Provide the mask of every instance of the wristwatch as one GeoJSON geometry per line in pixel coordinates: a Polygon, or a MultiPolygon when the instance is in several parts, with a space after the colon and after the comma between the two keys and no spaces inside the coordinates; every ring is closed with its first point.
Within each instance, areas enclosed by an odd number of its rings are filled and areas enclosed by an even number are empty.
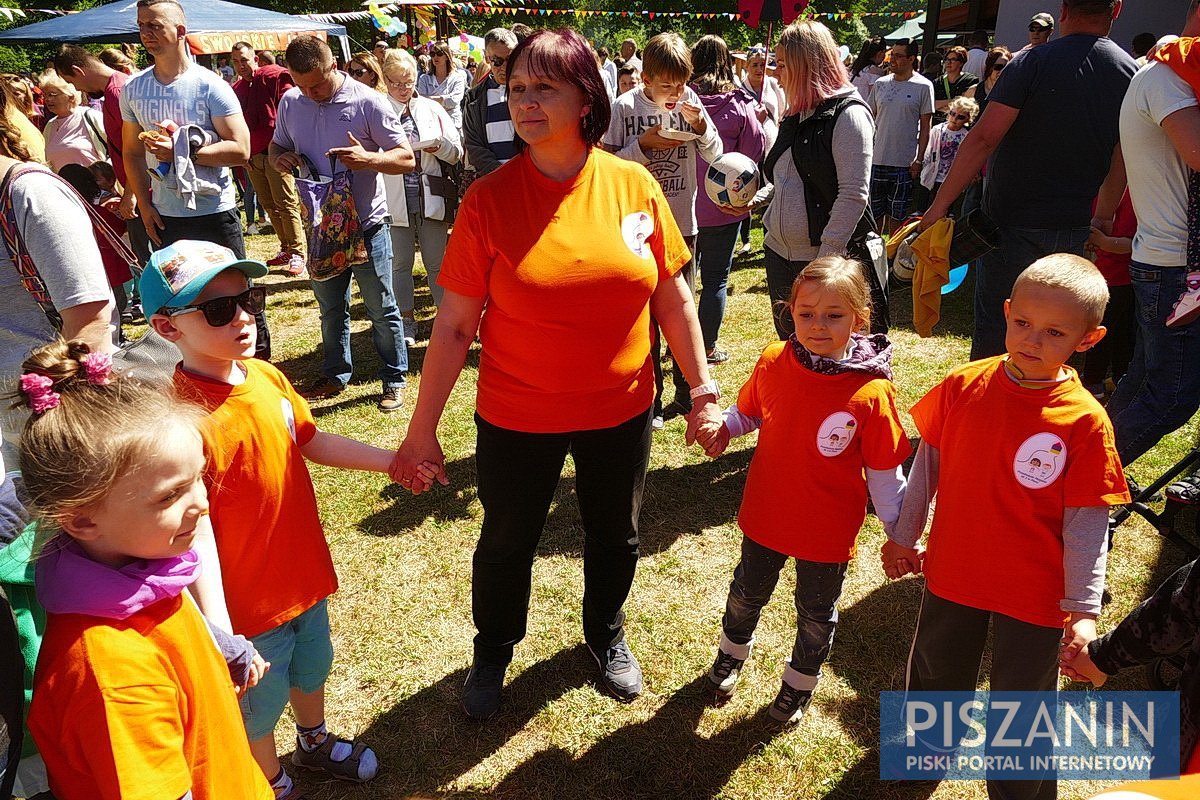
{"type": "Polygon", "coordinates": [[[699,397],[712,394],[715,402],[720,400],[721,394],[718,384],[714,379],[709,381],[691,389],[689,393],[689,397],[694,400],[699,397]]]}

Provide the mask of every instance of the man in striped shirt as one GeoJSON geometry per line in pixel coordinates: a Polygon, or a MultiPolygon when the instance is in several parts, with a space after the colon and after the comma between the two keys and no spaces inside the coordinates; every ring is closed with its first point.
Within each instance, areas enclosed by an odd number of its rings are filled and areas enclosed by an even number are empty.
{"type": "Polygon", "coordinates": [[[485,63],[490,70],[489,75],[468,91],[464,106],[463,126],[464,140],[469,165],[481,176],[493,171],[516,155],[515,132],[507,107],[506,70],[508,56],[517,44],[517,38],[511,30],[504,28],[494,28],[484,35],[485,63]]]}

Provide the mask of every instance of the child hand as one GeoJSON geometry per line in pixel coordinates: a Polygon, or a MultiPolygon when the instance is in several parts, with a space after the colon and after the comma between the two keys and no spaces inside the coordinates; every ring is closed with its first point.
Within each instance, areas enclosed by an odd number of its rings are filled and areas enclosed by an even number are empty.
{"type": "Polygon", "coordinates": [[[912,548],[905,547],[888,538],[881,549],[881,558],[883,568],[887,577],[893,580],[898,579],[908,574],[920,574],[922,570],[922,565],[924,553],[920,545],[912,548]]]}
{"type": "Polygon", "coordinates": [[[697,439],[703,448],[708,456],[714,458],[722,454],[727,448],[730,441],[729,429],[726,425],[721,424],[706,441],[704,430],[698,435],[697,439]]]}
{"type": "Polygon", "coordinates": [[[250,665],[246,683],[238,687],[237,694],[239,700],[250,689],[255,687],[260,681],[269,671],[271,665],[270,662],[266,662],[260,654],[256,652],[254,655],[250,665]]]}
{"type": "Polygon", "coordinates": [[[1060,658],[1060,670],[1062,674],[1073,680],[1083,682],[1090,682],[1097,687],[1102,687],[1109,676],[1095,665],[1086,646],[1071,659],[1067,660],[1064,653],[1060,658]]]}
{"type": "Polygon", "coordinates": [[[1085,243],[1085,249],[1093,252],[1098,250],[1103,251],[1111,251],[1110,238],[1102,231],[1094,227],[1091,229],[1089,237],[1085,243]]]}
{"type": "Polygon", "coordinates": [[[680,144],[677,142],[659,135],[662,125],[657,125],[648,129],[642,133],[638,140],[641,148],[643,152],[654,151],[669,150],[680,144]]]}
{"type": "Polygon", "coordinates": [[[702,111],[702,107],[685,102],[681,102],[679,106],[681,115],[686,122],[691,126],[695,133],[702,135],[706,129],[706,123],[702,111]]]}
{"type": "Polygon", "coordinates": [[[437,465],[432,462],[424,461],[417,465],[417,471],[416,480],[420,481],[423,485],[422,491],[427,491],[431,489],[441,473],[437,465]]]}
{"type": "Polygon", "coordinates": [[[1062,648],[1061,659],[1069,664],[1078,654],[1086,649],[1087,644],[1098,638],[1094,615],[1072,612],[1064,627],[1064,633],[1061,640],[1062,648]]]}

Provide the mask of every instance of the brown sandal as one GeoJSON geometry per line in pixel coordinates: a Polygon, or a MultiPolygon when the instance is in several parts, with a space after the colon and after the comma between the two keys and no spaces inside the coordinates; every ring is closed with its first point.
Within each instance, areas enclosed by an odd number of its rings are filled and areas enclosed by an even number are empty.
{"type": "Polygon", "coordinates": [[[368,752],[372,752],[367,745],[338,738],[329,733],[322,744],[312,751],[307,751],[300,745],[299,740],[291,758],[293,765],[306,770],[324,772],[338,779],[361,783],[371,779],[359,777],[359,769],[362,756],[368,752]],[[341,760],[334,760],[330,754],[337,743],[344,743],[353,747],[350,755],[341,760]]]}

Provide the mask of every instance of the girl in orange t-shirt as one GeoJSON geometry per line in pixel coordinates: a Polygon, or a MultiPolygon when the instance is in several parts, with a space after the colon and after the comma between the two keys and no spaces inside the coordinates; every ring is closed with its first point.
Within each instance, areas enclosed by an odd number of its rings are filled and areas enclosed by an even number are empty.
{"type": "Polygon", "coordinates": [[[718,431],[702,431],[699,438],[710,457],[723,452],[731,437],[762,429],[748,475],[738,522],[744,535],[722,622],[723,636],[708,679],[719,701],[729,699],[751,649],[758,620],[789,557],[795,557],[797,574],[795,599],[799,622],[794,648],[777,697],[767,712],[781,726],[798,724],[809,704],[837,629],[837,603],[856,538],[864,520],[868,490],[879,518],[887,529],[898,519],[905,482],[902,466],[911,449],[901,423],[891,379],[891,345],[886,336],[857,334],[869,324],[870,294],[860,263],[837,256],[815,259],[798,275],[786,304],[796,328],[787,341],[769,344],[718,431]]]}
{"type": "Polygon", "coordinates": [[[198,425],[204,414],[156,388],[111,374],[111,356],[92,352],[84,342],[58,342],[36,350],[23,366],[19,397],[32,413],[21,440],[20,466],[43,542],[36,566],[36,596],[47,612],[47,625],[38,658],[28,724],[47,767],[51,792],[60,800],[203,800],[272,800],[274,794],[251,755],[230,672],[220,651],[241,647],[239,683],[254,684],[267,667],[243,639],[211,630],[186,591],[199,574],[199,558],[192,546],[199,520],[209,512],[203,480],[204,456],[198,425]]]}

